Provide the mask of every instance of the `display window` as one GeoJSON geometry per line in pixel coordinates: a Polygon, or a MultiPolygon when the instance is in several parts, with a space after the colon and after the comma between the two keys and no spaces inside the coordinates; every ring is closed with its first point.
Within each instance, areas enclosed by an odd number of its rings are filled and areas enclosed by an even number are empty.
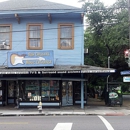
{"type": "Polygon", "coordinates": [[[39,81],[26,81],[25,86],[25,100],[30,101],[40,101],[41,99],[40,92],[40,88],[39,81]]]}
{"type": "Polygon", "coordinates": [[[42,81],[42,92],[41,93],[42,97],[42,101],[54,101],[59,100],[59,81],[54,81],[50,80],[52,81],[42,81]]]}
{"type": "Polygon", "coordinates": [[[0,79],[0,100],[2,100],[2,81],[0,79]]]}
{"type": "Polygon", "coordinates": [[[41,82],[41,83],[40,85],[40,81],[23,81],[20,86],[20,100],[23,101],[55,101],[59,100],[59,81],[51,81],[53,80],[49,81],[47,80],[46,82],[45,80],[41,82]]]}
{"type": "Polygon", "coordinates": [[[9,81],[8,84],[8,97],[14,97],[14,81],[9,81]]]}
{"type": "MultiPolygon", "coordinates": [[[[77,82],[74,83],[75,93],[74,92],[75,100],[81,100],[81,83],[77,81],[77,82]]],[[[84,89],[84,99],[88,98],[87,97],[87,91],[85,83],[84,86],[85,84],[84,89]]]]}
{"type": "Polygon", "coordinates": [[[2,90],[0,90],[0,100],[2,100],[2,90]]]}

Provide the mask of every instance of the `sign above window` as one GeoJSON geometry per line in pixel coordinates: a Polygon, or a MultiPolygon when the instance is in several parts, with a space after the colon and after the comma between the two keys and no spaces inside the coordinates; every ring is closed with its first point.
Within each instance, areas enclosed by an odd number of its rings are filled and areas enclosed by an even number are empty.
{"type": "Polygon", "coordinates": [[[53,67],[54,65],[54,54],[52,50],[48,50],[50,51],[26,51],[12,52],[8,52],[8,67],[53,67]]]}

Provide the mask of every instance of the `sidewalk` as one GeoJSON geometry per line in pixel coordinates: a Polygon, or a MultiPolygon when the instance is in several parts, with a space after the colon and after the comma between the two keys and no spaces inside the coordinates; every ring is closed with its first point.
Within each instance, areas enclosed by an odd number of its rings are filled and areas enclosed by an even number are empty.
{"type": "Polygon", "coordinates": [[[93,101],[94,102],[90,101],[87,103],[89,104],[85,106],[82,110],[80,105],[72,106],[70,106],[58,108],[43,108],[42,113],[39,113],[38,109],[36,108],[19,108],[19,109],[12,107],[0,107],[0,116],[42,116],[49,116],[72,115],[95,115],[112,116],[117,116],[130,115],[130,102],[129,100],[124,102],[122,107],[118,106],[112,107],[105,106],[103,101],[102,101],[98,99],[92,99],[93,101]]]}

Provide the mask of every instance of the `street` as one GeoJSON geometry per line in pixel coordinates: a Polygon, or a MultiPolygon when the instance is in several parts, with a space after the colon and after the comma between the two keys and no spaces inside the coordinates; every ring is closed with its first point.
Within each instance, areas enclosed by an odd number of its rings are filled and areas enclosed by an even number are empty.
{"type": "Polygon", "coordinates": [[[130,121],[130,116],[29,116],[31,117],[27,116],[13,116],[11,117],[0,117],[0,129],[3,130],[42,130],[130,130],[130,126],[129,119],[130,121]]]}

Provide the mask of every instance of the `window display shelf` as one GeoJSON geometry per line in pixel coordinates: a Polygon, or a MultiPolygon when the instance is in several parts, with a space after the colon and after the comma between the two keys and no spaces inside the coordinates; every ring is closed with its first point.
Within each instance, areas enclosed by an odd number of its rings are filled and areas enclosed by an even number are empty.
{"type": "Polygon", "coordinates": [[[0,90],[0,100],[1,102],[3,98],[1,97],[3,97],[2,94],[2,90],[0,90]]]}
{"type": "Polygon", "coordinates": [[[42,93],[41,91],[42,96],[42,100],[45,101],[54,101],[59,99],[59,93],[58,95],[59,91],[59,85],[58,81],[43,81],[42,86],[42,93]]]}

